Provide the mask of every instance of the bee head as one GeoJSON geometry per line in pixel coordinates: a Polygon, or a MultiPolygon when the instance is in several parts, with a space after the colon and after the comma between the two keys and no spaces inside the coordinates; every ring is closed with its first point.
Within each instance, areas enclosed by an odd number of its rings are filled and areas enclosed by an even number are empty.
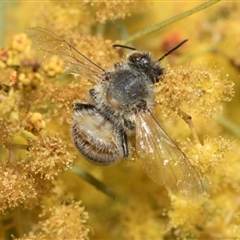
{"type": "Polygon", "coordinates": [[[129,65],[136,69],[137,69],[146,74],[150,79],[152,83],[154,83],[159,82],[160,78],[160,77],[164,72],[164,68],[160,66],[158,62],[154,61],[150,54],[147,52],[141,52],[137,51],[129,55],[128,59],[129,65]]]}
{"type": "Polygon", "coordinates": [[[129,55],[128,59],[128,63],[130,67],[137,69],[139,71],[144,73],[150,80],[153,84],[159,82],[160,80],[161,74],[162,76],[164,72],[164,68],[159,65],[159,62],[163,60],[164,58],[177,49],[186,42],[189,40],[185,39],[176,46],[170,50],[162,56],[156,60],[153,60],[152,56],[147,52],[145,52],[137,51],[135,48],[128,46],[118,44],[114,44],[113,47],[119,47],[129,49],[134,51],[133,53],[129,55]]]}

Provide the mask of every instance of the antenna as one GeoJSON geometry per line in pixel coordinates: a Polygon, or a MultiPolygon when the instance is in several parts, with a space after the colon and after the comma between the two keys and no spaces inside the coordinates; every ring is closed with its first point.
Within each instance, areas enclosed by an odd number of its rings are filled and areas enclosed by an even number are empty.
{"type": "Polygon", "coordinates": [[[160,62],[161,61],[167,56],[177,49],[181,46],[186,42],[189,40],[187,39],[186,39],[181,42],[176,46],[170,50],[161,57],[154,62],[160,62]]]}
{"type": "Polygon", "coordinates": [[[132,50],[137,50],[135,48],[128,46],[119,44],[115,44],[111,46],[113,47],[117,47],[124,48],[132,50]]]}

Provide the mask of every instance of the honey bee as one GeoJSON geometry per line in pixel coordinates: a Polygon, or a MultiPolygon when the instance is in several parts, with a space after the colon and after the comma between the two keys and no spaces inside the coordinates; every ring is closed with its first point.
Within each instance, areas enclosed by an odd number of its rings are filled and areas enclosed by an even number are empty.
{"type": "Polygon", "coordinates": [[[64,67],[66,72],[76,75],[83,74],[95,81],[95,86],[88,91],[92,102],[85,102],[79,101],[73,103],[73,115],[71,129],[72,140],[79,151],[88,161],[94,164],[105,166],[115,164],[123,159],[128,159],[130,155],[130,136],[135,134],[136,138],[136,150],[137,158],[140,162],[144,171],[152,180],[158,184],[163,185],[175,194],[179,194],[189,197],[193,197],[202,192],[202,183],[198,174],[186,156],[168,135],[154,116],[152,112],[154,105],[154,84],[159,82],[164,72],[164,68],[158,64],[160,61],[188,40],[185,40],[172,49],[159,59],[154,60],[149,52],[139,51],[131,47],[120,45],[113,45],[113,47],[121,47],[130,49],[132,51],[125,61],[115,63],[111,69],[105,69],[95,63],[76,49],[70,44],[51,31],[42,28],[36,27],[28,30],[28,34],[34,41],[38,45],[38,49],[46,54],[55,55],[59,56],[64,62],[64,67]]]}

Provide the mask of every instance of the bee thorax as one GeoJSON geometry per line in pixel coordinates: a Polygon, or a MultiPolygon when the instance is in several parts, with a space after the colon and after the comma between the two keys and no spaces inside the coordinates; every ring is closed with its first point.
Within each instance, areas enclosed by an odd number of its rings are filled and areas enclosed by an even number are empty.
{"type": "Polygon", "coordinates": [[[107,102],[115,109],[117,110],[121,110],[125,108],[125,104],[124,104],[115,98],[111,95],[107,94],[106,97],[107,102]]]}

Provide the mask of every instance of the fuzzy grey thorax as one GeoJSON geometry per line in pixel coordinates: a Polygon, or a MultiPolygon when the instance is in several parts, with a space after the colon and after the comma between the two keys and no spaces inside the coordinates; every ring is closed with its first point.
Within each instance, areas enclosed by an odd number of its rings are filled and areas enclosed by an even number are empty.
{"type": "Polygon", "coordinates": [[[116,125],[121,126],[128,129],[133,129],[135,125],[135,114],[140,111],[143,107],[148,109],[152,109],[154,96],[153,91],[153,85],[150,78],[146,75],[144,71],[140,71],[127,62],[122,64],[116,64],[114,70],[108,72],[108,79],[101,82],[101,84],[95,86],[89,91],[92,98],[97,109],[101,112],[116,125]]]}

